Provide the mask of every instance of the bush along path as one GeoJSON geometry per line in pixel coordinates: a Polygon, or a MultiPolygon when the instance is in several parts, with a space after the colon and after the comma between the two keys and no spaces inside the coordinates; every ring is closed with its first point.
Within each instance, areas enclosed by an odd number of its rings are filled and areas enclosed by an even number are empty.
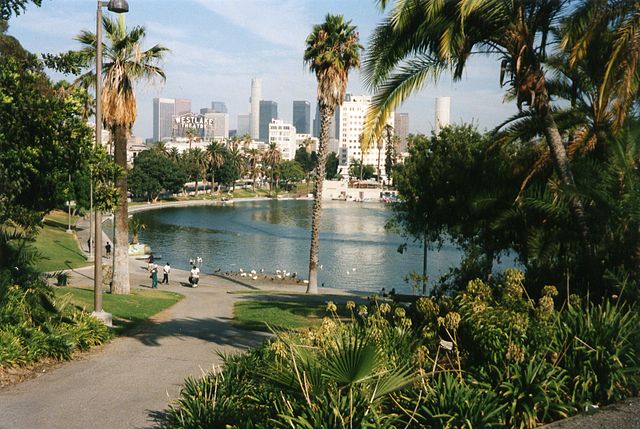
{"type": "MultiPolygon", "coordinates": [[[[62,366],[39,377],[0,391],[0,428],[32,428],[36,427],[65,428],[107,427],[116,428],[149,427],[167,406],[171,399],[177,397],[182,380],[188,376],[197,376],[221,362],[217,353],[229,354],[261,343],[267,333],[255,334],[237,330],[230,325],[232,301],[242,296],[226,293],[243,287],[237,284],[205,275],[201,276],[201,287],[193,289],[184,286],[188,273],[173,269],[170,286],[161,285],[162,289],[182,293],[186,299],[152,318],[129,336],[116,338],[97,352],[62,366]]],[[[132,287],[149,287],[148,274],[142,262],[130,259],[132,287]]],[[[72,278],[74,282],[92,282],[92,268],[75,270],[72,278]]]]}
{"type": "MultiPolygon", "coordinates": [[[[162,423],[168,428],[208,427],[297,428],[333,427],[530,428],[577,414],[586,408],[611,403],[638,393],[640,386],[640,328],[638,312],[625,304],[606,301],[600,304],[588,303],[573,295],[560,310],[555,307],[556,288],[547,285],[538,299],[530,299],[524,288],[524,274],[515,270],[508,270],[491,284],[475,279],[457,297],[420,298],[408,308],[374,298],[368,306],[348,302],[345,307],[351,314],[351,321],[345,323],[332,302],[327,305],[328,316],[319,328],[300,333],[282,332],[259,348],[242,355],[225,358],[222,372],[209,372],[202,379],[188,378],[179,399],[175,402],[162,423]]],[[[637,421],[626,427],[636,429],[637,421]]]]}

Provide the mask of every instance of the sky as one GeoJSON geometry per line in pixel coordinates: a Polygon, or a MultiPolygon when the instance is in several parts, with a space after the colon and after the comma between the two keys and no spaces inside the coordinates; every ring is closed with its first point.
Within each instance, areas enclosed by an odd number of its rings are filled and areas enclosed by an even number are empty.
{"type": "MultiPolygon", "coordinates": [[[[211,101],[225,101],[229,112],[231,129],[236,128],[237,114],[248,114],[251,80],[254,76],[262,79],[262,99],[277,101],[279,120],[292,121],[292,100],[308,100],[312,105],[312,119],[315,112],[316,86],[315,77],[303,63],[305,41],[314,24],[322,23],[327,13],[340,14],[357,26],[365,52],[372,31],[384,17],[375,0],[128,0],[130,11],[125,15],[127,26],[144,26],[146,30],[145,49],[159,43],[171,50],[162,64],[167,81],[143,82],[136,86],[138,116],[132,132],[143,140],[152,136],[153,97],[190,98],[194,112],[211,105],[211,101]]],[[[396,111],[409,113],[411,133],[430,133],[434,125],[435,97],[451,96],[451,121],[455,123],[474,122],[480,130],[491,129],[517,111],[514,103],[504,103],[504,90],[499,87],[499,64],[495,58],[472,58],[462,80],[454,83],[446,74],[436,83],[430,82],[421,90],[408,98],[396,111]]],[[[41,8],[30,4],[26,12],[10,19],[8,33],[18,39],[27,50],[37,54],[63,52],[81,46],[73,39],[82,30],[96,31],[96,0],[43,0],[41,8]]],[[[347,91],[357,95],[369,94],[358,70],[350,73],[347,91]]],[[[54,81],[65,77],[58,75],[51,75],[54,81]]]]}

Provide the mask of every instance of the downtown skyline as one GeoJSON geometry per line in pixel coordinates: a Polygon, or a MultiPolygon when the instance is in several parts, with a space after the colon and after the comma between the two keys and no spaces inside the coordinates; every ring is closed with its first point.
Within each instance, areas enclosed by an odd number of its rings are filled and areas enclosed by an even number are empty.
{"type": "MultiPolygon", "coordinates": [[[[133,129],[135,135],[144,139],[153,136],[153,97],[191,99],[193,112],[209,106],[213,99],[227,103],[231,129],[235,129],[238,114],[250,113],[251,78],[262,78],[262,99],[277,101],[280,119],[291,122],[293,100],[307,100],[311,105],[311,117],[315,114],[316,80],[302,61],[306,38],[314,24],[322,22],[327,13],[343,15],[358,27],[362,44],[366,47],[372,30],[385,17],[374,1],[329,1],[325,2],[250,0],[233,1],[221,0],[182,0],[177,8],[165,0],[130,0],[130,12],[125,15],[127,26],[142,25],[147,29],[146,48],[158,43],[172,49],[163,65],[167,78],[166,83],[140,84],[136,89],[138,117],[133,129]]],[[[435,101],[436,96],[451,96],[451,122],[474,122],[482,129],[491,128],[517,111],[514,103],[503,103],[504,92],[499,86],[499,62],[485,58],[472,58],[469,70],[461,82],[452,83],[448,76],[443,75],[436,86],[430,81],[419,94],[414,95],[395,110],[410,114],[410,132],[429,133],[434,125],[435,101]]],[[[18,38],[26,49],[35,53],[56,53],[80,48],[74,37],[83,29],[95,32],[95,2],[76,0],[44,0],[41,8],[30,5],[25,13],[10,20],[8,33],[18,38]]],[[[359,70],[351,73],[347,91],[355,95],[372,95],[364,85],[359,70]]],[[[52,73],[54,81],[66,77],[52,73]]]]}

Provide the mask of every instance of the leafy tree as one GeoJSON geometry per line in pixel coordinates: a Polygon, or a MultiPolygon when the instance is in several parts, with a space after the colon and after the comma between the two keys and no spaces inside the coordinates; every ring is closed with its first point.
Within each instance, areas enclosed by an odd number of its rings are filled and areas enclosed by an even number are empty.
{"type": "Polygon", "coordinates": [[[217,142],[213,142],[207,146],[206,151],[206,156],[208,164],[211,174],[211,182],[213,183],[215,180],[215,174],[214,172],[222,166],[224,162],[224,155],[227,150],[223,145],[217,142]]]}
{"type": "Polygon", "coordinates": [[[301,165],[297,161],[293,160],[285,160],[278,165],[279,175],[280,181],[281,181],[288,185],[299,182],[304,179],[305,173],[301,165]]]}
{"type": "MultiPolygon", "coordinates": [[[[142,50],[141,46],[146,34],[145,28],[140,25],[127,30],[124,19],[121,14],[116,21],[107,16],[102,17],[107,42],[103,50],[105,59],[103,68],[104,78],[104,88],[101,101],[103,108],[104,122],[111,132],[114,143],[115,162],[125,171],[127,170],[127,138],[137,114],[135,95],[133,89],[135,81],[158,78],[165,79],[164,71],[156,65],[169,50],[161,45],[156,45],[147,50],[142,50]]],[[[130,289],[128,263],[128,215],[127,196],[128,192],[126,175],[122,175],[116,182],[121,198],[114,216],[115,231],[114,238],[114,270],[112,291],[117,294],[128,294],[130,289]]],[[[88,31],[83,31],[75,38],[84,46],[80,52],[86,59],[88,64],[94,63],[96,55],[96,35],[88,31]]],[[[76,82],[87,87],[95,85],[95,72],[92,70],[79,77],[76,82]]]]}
{"type": "Polygon", "coordinates": [[[232,153],[232,151],[226,151],[224,154],[224,161],[220,167],[216,171],[216,176],[220,182],[229,188],[234,184],[236,180],[240,179],[241,175],[241,164],[237,163],[237,159],[232,153]]]}
{"type": "Polygon", "coordinates": [[[130,191],[134,197],[145,198],[155,201],[163,190],[169,192],[174,193],[179,191],[187,180],[187,176],[183,169],[174,161],[163,155],[158,151],[152,149],[140,152],[134,160],[134,164],[129,174],[129,187],[130,191]]]}
{"type": "Polygon", "coordinates": [[[375,173],[375,169],[374,169],[373,165],[362,165],[360,160],[354,158],[351,162],[349,169],[349,176],[358,178],[361,180],[368,180],[374,177],[375,173]]]}
{"type": "Polygon", "coordinates": [[[329,179],[334,179],[337,175],[338,168],[339,164],[339,160],[335,152],[328,153],[326,164],[326,179],[331,180],[329,179]]]}
{"type": "Polygon", "coordinates": [[[314,166],[311,163],[310,159],[311,157],[309,152],[304,148],[306,147],[300,146],[296,151],[294,159],[297,162],[301,165],[305,172],[309,172],[313,170],[314,166]]]}
{"type": "Polygon", "coordinates": [[[360,63],[360,52],[362,47],[359,43],[359,37],[355,26],[351,26],[351,21],[345,22],[342,16],[336,15],[327,15],[323,24],[314,26],[311,34],[307,37],[304,55],[304,61],[315,75],[318,82],[317,96],[320,110],[321,124],[321,130],[318,149],[318,158],[315,182],[311,234],[308,293],[317,293],[317,281],[319,238],[319,228],[321,217],[322,195],[322,188],[325,174],[330,121],[334,114],[336,107],[343,102],[350,69],[358,67],[360,63]]]}
{"type": "Polygon", "coordinates": [[[246,150],[246,156],[248,171],[250,172],[252,179],[252,188],[255,193],[255,187],[256,179],[258,172],[258,163],[261,158],[260,150],[254,148],[246,150]]]}
{"type": "Polygon", "coordinates": [[[24,51],[16,39],[0,33],[0,184],[0,224],[11,220],[27,227],[35,225],[44,214],[64,202],[69,175],[75,177],[79,172],[87,171],[92,157],[91,140],[91,131],[83,120],[79,106],[83,91],[64,91],[52,85],[34,55],[24,51]]]}
{"type": "Polygon", "coordinates": [[[31,3],[39,7],[42,3],[42,0],[3,0],[0,4],[0,20],[8,20],[12,14],[19,15],[25,11],[28,4],[31,3]]]}
{"type": "MultiPolygon", "coordinates": [[[[451,70],[454,81],[462,78],[467,61],[472,54],[495,55],[501,59],[500,74],[501,84],[507,84],[511,94],[517,101],[518,109],[525,103],[537,118],[551,157],[554,170],[565,188],[575,189],[575,181],[569,160],[552,109],[544,68],[549,48],[561,17],[571,12],[569,2],[556,1],[542,2],[499,0],[477,2],[466,0],[449,1],[429,0],[420,3],[418,8],[413,0],[397,0],[386,19],[374,31],[365,65],[367,83],[376,92],[367,120],[367,133],[373,137],[380,134],[390,112],[409,95],[423,86],[427,79],[437,79],[443,70],[451,70]]],[[[586,253],[591,256],[590,235],[583,204],[574,193],[570,205],[577,224],[580,228],[586,253]]],[[[380,1],[382,9],[391,2],[380,1]]]]}

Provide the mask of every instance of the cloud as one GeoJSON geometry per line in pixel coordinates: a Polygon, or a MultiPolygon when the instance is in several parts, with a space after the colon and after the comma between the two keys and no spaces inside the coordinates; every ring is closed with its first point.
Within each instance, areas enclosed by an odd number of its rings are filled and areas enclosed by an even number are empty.
{"type": "Polygon", "coordinates": [[[311,26],[309,17],[304,8],[304,2],[289,0],[285,0],[277,2],[266,0],[197,0],[200,4],[209,10],[221,16],[234,25],[272,44],[298,50],[304,49],[304,41],[310,30],[311,26]]]}

